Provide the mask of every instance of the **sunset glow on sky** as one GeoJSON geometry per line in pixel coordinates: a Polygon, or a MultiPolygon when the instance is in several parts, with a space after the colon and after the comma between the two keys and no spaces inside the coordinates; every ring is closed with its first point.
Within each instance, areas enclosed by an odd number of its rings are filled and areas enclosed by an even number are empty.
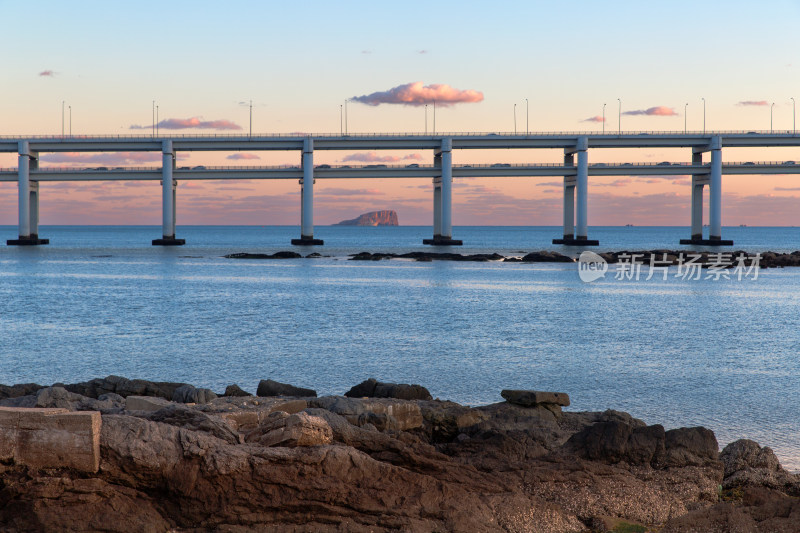
{"type": "MultiPolygon", "coordinates": [[[[505,132],[518,131],[602,131],[604,103],[606,131],[702,131],[704,97],[706,130],[793,130],[793,97],[800,98],[800,65],[796,41],[800,4],[796,1],[633,2],[498,2],[490,5],[466,2],[224,2],[0,2],[5,23],[0,41],[6,51],[0,106],[0,136],[61,135],[63,100],[73,135],[151,135],[153,101],[159,108],[159,135],[248,133],[251,100],[253,133],[340,133],[345,99],[350,133],[433,131],[433,108],[425,103],[436,99],[436,132],[505,132]]],[[[300,216],[300,190],[296,180],[182,182],[178,188],[178,224],[298,224],[300,216]]],[[[455,179],[452,216],[455,225],[558,225],[562,222],[560,178],[455,179]]],[[[42,183],[40,221],[44,224],[161,224],[161,192],[158,182],[42,183]]],[[[589,225],[689,225],[689,176],[590,178],[589,225]]],[[[319,180],[315,192],[315,223],[328,224],[376,209],[396,209],[402,225],[431,224],[431,180],[319,180]]],[[[797,176],[723,176],[723,225],[800,225],[800,183],[797,176]]],[[[179,153],[178,166],[300,164],[298,152],[239,152],[235,153],[179,153]]],[[[41,154],[41,166],[159,166],[159,153],[41,154]]],[[[454,151],[454,163],[561,163],[564,154],[556,150],[454,151]]],[[[315,164],[431,163],[431,152],[315,152],[315,164]]],[[[590,162],[691,161],[689,149],[637,150],[589,150],[590,162]]],[[[800,161],[800,149],[722,149],[725,161],[800,161]]],[[[0,225],[17,223],[17,184],[0,182],[0,225]]],[[[16,167],[16,154],[0,154],[0,167],[16,167]]]]}

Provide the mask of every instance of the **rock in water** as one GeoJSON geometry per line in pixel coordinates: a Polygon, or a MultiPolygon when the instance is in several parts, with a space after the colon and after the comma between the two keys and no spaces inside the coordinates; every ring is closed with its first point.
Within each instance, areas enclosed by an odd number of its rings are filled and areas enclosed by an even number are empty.
{"type": "Polygon", "coordinates": [[[342,221],[335,225],[360,226],[397,226],[399,225],[397,213],[393,210],[382,210],[363,214],[354,219],[342,221]]]}
{"type": "Polygon", "coordinates": [[[257,390],[257,396],[262,397],[282,396],[301,397],[316,397],[317,395],[315,390],[297,387],[289,384],[281,383],[268,379],[260,381],[257,390]]]}

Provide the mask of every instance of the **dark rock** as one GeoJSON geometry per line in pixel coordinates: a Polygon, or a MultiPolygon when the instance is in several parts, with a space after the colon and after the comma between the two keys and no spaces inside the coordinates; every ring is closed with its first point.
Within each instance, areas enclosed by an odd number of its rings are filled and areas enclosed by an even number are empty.
{"type": "Polygon", "coordinates": [[[751,440],[741,439],[727,445],[719,455],[724,467],[723,489],[747,486],[759,486],[782,490],[787,492],[800,494],[800,476],[791,474],[782,468],[772,449],[768,447],[763,447],[751,440]]]}
{"type": "Polygon", "coordinates": [[[150,412],[140,412],[137,417],[154,422],[158,422],[193,431],[198,431],[206,433],[231,444],[240,444],[240,437],[219,416],[206,413],[183,405],[173,404],[159,410],[150,412]]]}
{"type": "Polygon", "coordinates": [[[260,381],[257,390],[257,396],[263,397],[280,396],[305,397],[316,397],[317,395],[316,390],[301,388],[288,384],[280,383],[269,379],[260,381]]]}
{"type": "Polygon", "coordinates": [[[303,256],[297,252],[289,251],[280,251],[272,254],[250,253],[246,253],[244,252],[225,255],[224,258],[241,259],[291,259],[300,258],[303,256]]]}
{"type": "Polygon", "coordinates": [[[522,262],[555,262],[570,263],[575,262],[573,258],[564,255],[557,252],[547,251],[530,252],[521,259],[522,262]]]}
{"type": "Polygon", "coordinates": [[[215,393],[209,389],[205,388],[197,388],[191,385],[185,385],[176,389],[171,400],[174,402],[187,403],[205,404],[218,397],[215,393]]]}
{"type": "Polygon", "coordinates": [[[535,406],[541,404],[552,404],[560,406],[570,406],[569,394],[556,392],[547,392],[527,390],[502,390],[501,395],[507,402],[525,407],[535,406]]]}
{"type": "Polygon", "coordinates": [[[223,396],[228,397],[235,396],[239,397],[252,396],[251,394],[243,390],[236,384],[231,385],[227,386],[223,396]]]}
{"type": "Polygon", "coordinates": [[[719,449],[717,441],[713,432],[703,427],[671,429],[665,433],[665,450],[664,463],[668,466],[697,466],[718,463],[719,449]]]}
{"type": "Polygon", "coordinates": [[[123,397],[132,396],[157,396],[171,401],[176,389],[187,384],[183,383],[161,382],[152,382],[138,379],[130,380],[123,377],[111,375],[105,378],[98,378],[83,383],[60,385],[68,391],[92,398],[97,398],[101,395],[108,393],[115,393],[123,397]]]}
{"type": "Polygon", "coordinates": [[[369,379],[353,387],[343,395],[347,397],[356,398],[366,397],[387,398],[393,398],[407,400],[433,400],[429,392],[425,387],[418,385],[386,383],[379,382],[373,378],[369,379]]]}
{"type": "Polygon", "coordinates": [[[599,461],[612,464],[620,462],[625,462],[630,464],[659,466],[665,455],[665,432],[663,426],[658,425],[638,427],[619,421],[597,422],[573,435],[562,448],[563,452],[572,453],[588,460],[599,461]]]}
{"type": "Polygon", "coordinates": [[[0,399],[11,398],[15,398],[35,394],[36,392],[45,387],[34,383],[29,383],[25,384],[17,384],[9,386],[7,385],[0,385],[0,399]]]}

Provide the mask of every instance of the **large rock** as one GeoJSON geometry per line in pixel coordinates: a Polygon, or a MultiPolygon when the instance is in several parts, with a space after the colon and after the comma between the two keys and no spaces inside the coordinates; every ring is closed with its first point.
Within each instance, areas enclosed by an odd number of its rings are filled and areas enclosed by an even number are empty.
{"type": "Polygon", "coordinates": [[[238,397],[242,397],[253,396],[247,392],[242,389],[236,384],[231,385],[227,386],[223,396],[227,397],[234,396],[238,397]]]}
{"type": "Polygon", "coordinates": [[[72,468],[79,471],[94,472],[98,471],[100,456],[99,442],[101,427],[101,415],[97,412],[70,412],[65,409],[55,408],[8,408],[0,407],[0,460],[10,460],[34,468],[72,468]]]}
{"type": "Polygon", "coordinates": [[[407,400],[432,400],[432,397],[427,389],[423,386],[412,384],[402,384],[386,383],[380,382],[373,378],[370,378],[352,388],[343,396],[355,398],[369,397],[386,398],[393,398],[407,400]]]}
{"type": "Polygon", "coordinates": [[[183,385],[175,390],[171,401],[183,403],[188,403],[205,404],[218,397],[215,393],[209,389],[205,388],[197,388],[191,385],[183,385]]]}
{"type": "Polygon", "coordinates": [[[322,408],[342,416],[354,425],[361,426],[371,424],[381,431],[386,430],[405,431],[421,427],[424,423],[420,407],[417,402],[385,398],[353,398],[329,396],[319,398],[309,401],[309,406],[322,408]]]}
{"type": "Polygon", "coordinates": [[[264,446],[300,447],[326,445],[332,443],[333,435],[332,429],[324,419],[303,412],[290,415],[282,412],[274,412],[256,429],[247,434],[245,438],[246,442],[258,443],[264,446]]]}
{"type": "Polygon", "coordinates": [[[709,429],[701,427],[671,429],[665,433],[665,450],[664,465],[669,466],[703,465],[719,463],[719,447],[714,433],[709,429]]]}
{"type": "Polygon", "coordinates": [[[26,384],[17,384],[9,386],[7,385],[0,385],[0,399],[21,397],[35,394],[40,389],[45,387],[34,383],[28,383],[26,384]]]}
{"type": "Polygon", "coordinates": [[[175,390],[187,384],[183,383],[163,382],[154,382],[137,379],[131,380],[123,377],[111,375],[105,378],[98,378],[75,384],[59,385],[71,392],[92,398],[97,398],[103,394],[114,393],[124,397],[132,395],[139,396],[157,396],[168,400],[172,400],[175,390]]]}
{"type": "Polygon", "coordinates": [[[741,439],[727,445],[720,454],[720,459],[724,466],[723,488],[728,489],[745,486],[761,486],[776,489],[800,492],[800,476],[791,474],[782,468],[772,449],[768,447],[762,447],[754,441],[746,439],[741,439]]]}
{"type": "Polygon", "coordinates": [[[562,406],[570,406],[570,400],[568,394],[556,392],[548,392],[528,390],[502,390],[501,395],[507,402],[525,407],[530,407],[543,404],[548,404],[562,406]]]}
{"type": "Polygon", "coordinates": [[[260,381],[257,390],[257,396],[263,397],[280,396],[303,397],[316,397],[317,395],[316,391],[274,381],[270,379],[260,381]]]}

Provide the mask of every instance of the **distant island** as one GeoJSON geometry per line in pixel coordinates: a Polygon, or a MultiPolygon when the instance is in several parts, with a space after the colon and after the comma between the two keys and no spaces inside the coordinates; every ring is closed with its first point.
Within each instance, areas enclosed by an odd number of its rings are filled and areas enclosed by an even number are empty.
{"type": "Polygon", "coordinates": [[[398,217],[396,211],[392,210],[383,210],[381,211],[376,211],[363,214],[354,219],[342,221],[334,225],[359,226],[399,226],[398,217]]]}

